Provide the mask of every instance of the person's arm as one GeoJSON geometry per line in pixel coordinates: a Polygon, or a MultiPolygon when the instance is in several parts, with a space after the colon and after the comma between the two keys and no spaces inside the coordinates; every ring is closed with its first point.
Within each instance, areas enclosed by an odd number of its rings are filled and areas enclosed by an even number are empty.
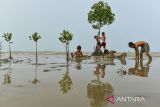
{"type": "Polygon", "coordinates": [[[71,54],[72,59],[74,55],[72,51],[71,54]]]}
{"type": "Polygon", "coordinates": [[[76,55],[76,51],[73,55],[72,53],[72,57],[74,57],[76,55]]]}
{"type": "Polygon", "coordinates": [[[81,55],[83,58],[83,53],[81,51],[81,55]]]}
{"type": "Polygon", "coordinates": [[[135,48],[135,55],[136,59],[139,59],[139,52],[138,48],[135,48]]]}
{"type": "Polygon", "coordinates": [[[104,36],[104,41],[106,41],[106,36],[104,36]]]}

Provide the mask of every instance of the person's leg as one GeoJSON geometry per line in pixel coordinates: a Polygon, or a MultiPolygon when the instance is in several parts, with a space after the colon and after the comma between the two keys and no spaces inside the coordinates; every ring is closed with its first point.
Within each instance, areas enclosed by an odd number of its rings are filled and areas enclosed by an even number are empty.
{"type": "Polygon", "coordinates": [[[103,41],[101,45],[102,49],[102,53],[105,49],[105,43],[103,41]]]}
{"type": "Polygon", "coordinates": [[[145,45],[140,47],[142,48],[141,49],[139,55],[140,60],[143,60],[143,54],[146,50],[145,45]]]}
{"type": "Polygon", "coordinates": [[[143,59],[143,51],[140,52],[140,57],[139,57],[142,61],[143,59]]]}
{"type": "Polygon", "coordinates": [[[146,55],[148,56],[149,60],[147,64],[150,64],[152,62],[152,58],[150,54],[147,52],[146,55]]]}
{"type": "Polygon", "coordinates": [[[150,47],[148,43],[145,43],[144,47],[144,51],[149,59],[148,63],[146,64],[150,64],[152,60],[152,58],[150,54],[149,55],[150,50],[150,47]]]}
{"type": "Polygon", "coordinates": [[[104,42],[103,44],[104,46],[104,50],[106,47],[106,42],[104,42]]]}
{"type": "Polygon", "coordinates": [[[144,47],[144,51],[150,60],[151,59],[152,59],[151,55],[149,54],[150,50],[150,47],[148,43],[145,43],[144,47]]]}

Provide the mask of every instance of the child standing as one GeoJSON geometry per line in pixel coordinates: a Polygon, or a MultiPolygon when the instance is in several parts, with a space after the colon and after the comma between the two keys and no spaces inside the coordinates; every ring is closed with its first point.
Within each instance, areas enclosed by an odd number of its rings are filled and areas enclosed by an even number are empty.
{"type": "Polygon", "coordinates": [[[101,48],[101,41],[100,43],[101,38],[99,34],[96,36],[93,37],[95,38],[97,43],[96,46],[100,46],[101,48]]]}
{"type": "Polygon", "coordinates": [[[105,32],[102,32],[102,38],[101,36],[102,44],[101,45],[105,51],[106,45],[106,39],[105,32]]]}

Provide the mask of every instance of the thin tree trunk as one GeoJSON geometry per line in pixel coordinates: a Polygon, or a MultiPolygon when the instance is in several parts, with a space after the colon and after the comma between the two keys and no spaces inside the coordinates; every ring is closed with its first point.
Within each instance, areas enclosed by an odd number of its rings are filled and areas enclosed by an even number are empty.
{"type": "Polygon", "coordinates": [[[68,44],[68,61],[69,59],[69,42],[68,44]]]}
{"type": "Polygon", "coordinates": [[[68,61],[68,57],[67,48],[67,43],[66,45],[66,61],[68,61]]]}
{"type": "MultiPolygon", "coordinates": [[[[2,42],[0,42],[0,61],[2,58],[2,42]]],[[[1,67],[1,62],[0,65],[1,67]]]]}
{"type": "Polygon", "coordinates": [[[98,35],[100,35],[101,28],[99,28],[98,35]]]}
{"type": "Polygon", "coordinates": [[[37,49],[37,41],[36,43],[36,64],[38,64],[38,60],[37,49]]]}
{"type": "Polygon", "coordinates": [[[69,57],[69,43],[67,43],[66,46],[66,59],[68,65],[69,57]]]}
{"type": "Polygon", "coordinates": [[[10,41],[9,44],[9,51],[10,55],[9,58],[11,59],[12,58],[11,54],[11,50],[10,41]]]}

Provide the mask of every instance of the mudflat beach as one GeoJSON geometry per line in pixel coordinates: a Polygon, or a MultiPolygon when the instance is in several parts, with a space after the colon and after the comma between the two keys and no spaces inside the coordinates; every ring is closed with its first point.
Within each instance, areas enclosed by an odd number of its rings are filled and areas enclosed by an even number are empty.
{"type": "MultiPolygon", "coordinates": [[[[134,53],[128,53],[126,58],[125,63],[117,59],[110,61],[102,62],[104,61],[97,61],[93,58],[81,60],[74,60],[70,61],[68,68],[66,65],[65,54],[62,52],[51,52],[40,52],[39,54],[38,67],[35,63],[35,52],[13,52],[14,61],[5,63],[1,62],[0,69],[0,107],[151,107],[155,107],[160,105],[159,98],[160,100],[160,84],[159,71],[160,53],[150,53],[153,57],[152,61],[148,66],[146,57],[140,64],[136,62],[133,57],[134,53]],[[145,98],[145,102],[116,102],[113,104],[105,100],[108,96],[112,95],[117,96],[127,96],[133,97],[137,96],[145,98]]],[[[8,56],[6,52],[4,52],[1,57],[5,58],[8,56]]],[[[89,54],[88,52],[83,54],[89,54]]]]}

